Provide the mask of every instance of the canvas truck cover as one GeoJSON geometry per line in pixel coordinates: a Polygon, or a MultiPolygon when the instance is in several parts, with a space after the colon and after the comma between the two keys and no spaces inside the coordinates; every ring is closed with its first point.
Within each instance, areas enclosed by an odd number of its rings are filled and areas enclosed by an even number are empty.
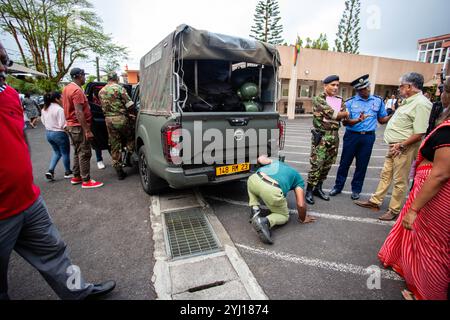
{"type": "Polygon", "coordinates": [[[141,59],[140,68],[141,79],[140,83],[142,111],[157,114],[169,114],[172,108],[172,104],[171,87],[173,62],[176,60],[219,60],[235,62],[244,62],[264,65],[278,68],[281,64],[279,54],[275,46],[255,40],[235,37],[214,33],[208,31],[198,30],[186,25],[181,25],[171,34],[151,51],[141,59]]]}

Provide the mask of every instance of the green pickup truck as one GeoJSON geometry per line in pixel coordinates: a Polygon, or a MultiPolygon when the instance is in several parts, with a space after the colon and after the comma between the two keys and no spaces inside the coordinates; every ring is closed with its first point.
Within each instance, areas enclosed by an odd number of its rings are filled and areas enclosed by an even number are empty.
{"type": "Polygon", "coordinates": [[[277,77],[280,60],[279,53],[274,46],[253,40],[233,37],[194,29],[186,25],[181,25],[172,33],[140,60],[140,83],[134,90],[135,103],[139,111],[136,129],[136,145],[139,161],[139,170],[143,187],[148,194],[155,194],[169,186],[176,189],[180,189],[212,184],[218,184],[247,178],[256,168],[258,155],[277,156],[284,143],[285,124],[275,110],[281,87],[277,77]]]}

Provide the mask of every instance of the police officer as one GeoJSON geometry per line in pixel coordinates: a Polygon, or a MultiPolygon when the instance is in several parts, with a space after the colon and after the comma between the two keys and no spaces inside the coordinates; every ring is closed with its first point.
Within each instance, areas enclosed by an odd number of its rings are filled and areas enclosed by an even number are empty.
{"type": "Polygon", "coordinates": [[[315,205],[314,195],[326,201],[331,199],[322,191],[323,182],[325,181],[332,166],[336,161],[338,153],[339,143],[339,132],[341,120],[349,118],[349,114],[346,109],[343,99],[337,95],[340,83],[340,78],[335,74],[324,79],[324,93],[318,96],[313,98],[313,121],[314,129],[312,130],[313,136],[311,158],[311,170],[309,174],[306,196],[306,200],[311,205],[315,205]]]}
{"type": "Polygon", "coordinates": [[[99,92],[99,96],[105,116],[106,124],[108,131],[111,148],[111,153],[114,167],[117,173],[119,180],[125,179],[127,175],[123,170],[122,150],[126,147],[128,154],[134,151],[134,130],[135,116],[134,105],[126,91],[122,86],[118,84],[119,79],[117,73],[113,72],[108,74],[108,84],[99,92]]]}
{"type": "Polygon", "coordinates": [[[344,142],[342,155],[335,186],[329,194],[333,197],[341,193],[346,182],[350,166],[356,157],[356,169],[352,183],[352,200],[359,200],[373,148],[376,138],[377,123],[384,124],[388,122],[392,117],[388,116],[382,97],[371,95],[370,88],[369,75],[365,75],[352,82],[351,84],[357,92],[357,95],[346,101],[346,107],[350,114],[349,120],[343,121],[347,128],[344,138],[344,142]]]}

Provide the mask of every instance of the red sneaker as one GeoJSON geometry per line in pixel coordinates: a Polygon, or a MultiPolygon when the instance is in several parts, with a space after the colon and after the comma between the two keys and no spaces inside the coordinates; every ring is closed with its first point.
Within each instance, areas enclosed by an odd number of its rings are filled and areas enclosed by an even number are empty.
{"type": "Polygon", "coordinates": [[[74,185],[78,185],[83,183],[83,181],[81,177],[80,178],[76,177],[71,179],[71,184],[74,185]]]}
{"type": "Polygon", "coordinates": [[[82,189],[90,189],[99,188],[103,186],[104,184],[100,182],[97,182],[93,180],[88,181],[90,182],[83,182],[82,185],[82,189]]]}

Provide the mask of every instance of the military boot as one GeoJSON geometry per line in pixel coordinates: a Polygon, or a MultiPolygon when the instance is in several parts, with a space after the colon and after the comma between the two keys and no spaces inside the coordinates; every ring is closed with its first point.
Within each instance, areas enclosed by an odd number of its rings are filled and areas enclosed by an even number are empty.
{"type": "Polygon", "coordinates": [[[330,201],[330,197],[324,193],[323,189],[322,191],[323,183],[319,183],[314,190],[313,194],[321,199],[325,201],[330,201]]]}
{"type": "Polygon", "coordinates": [[[127,177],[127,175],[125,171],[120,167],[121,168],[116,168],[117,176],[118,176],[118,180],[122,181],[123,180],[127,177]]]}
{"type": "Polygon", "coordinates": [[[308,204],[313,205],[315,204],[313,191],[314,189],[314,187],[312,185],[308,184],[306,194],[306,200],[308,204]]]}

